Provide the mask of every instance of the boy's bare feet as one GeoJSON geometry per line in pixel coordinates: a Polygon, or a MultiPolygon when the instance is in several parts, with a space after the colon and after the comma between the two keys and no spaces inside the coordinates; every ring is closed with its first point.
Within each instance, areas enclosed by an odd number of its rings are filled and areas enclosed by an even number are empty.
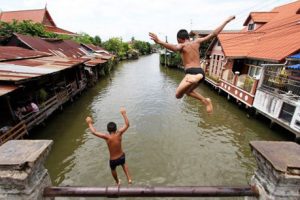
{"type": "Polygon", "coordinates": [[[210,98],[206,98],[206,104],[205,102],[206,106],[206,110],[208,114],[209,112],[209,114],[212,113],[213,109],[213,106],[211,101],[210,98]]]}
{"type": "Polygon", "coordinates": [[[193,84],[198,83],[201,79],[202,77],[203,79],[203,75],[201,74],[192,75],[188,74],[187,77],[186,81],[193,84]]]}
{"type": "Polygon", "coordinates": [[[118,187],[119,186],[121,185],[121,179],[118,179],[118,182],[116,183],[118,187]]]}
{"type": "Polygon", "coordinates": [[[132,184],[132,180],[130,178],[128,181],[128,184],[132,184]]]}

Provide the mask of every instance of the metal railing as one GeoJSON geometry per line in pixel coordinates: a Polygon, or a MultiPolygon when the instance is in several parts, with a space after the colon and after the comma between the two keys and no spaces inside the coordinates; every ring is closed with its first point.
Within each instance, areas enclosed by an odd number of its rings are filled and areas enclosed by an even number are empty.
{"type": "Polygon", "coordinates": [[[300,81],[296,80],[293,80],[287,77],[284,77],[280,75],[277,73],[270,71],[265,71],[263,80],[262,85],[263,86],[272,90],[281,91],[281,93],[292,93],[292,94],[300,96],[300,81]]]}
{"type": "Polygon", "coordinates": [[[253,187],[217,187],[219,186],[214,187],[182,186],[156,187],[130,187],[112,186],[110,187],[49,187],[45,188],[43,193],[44,197],[106,197],[110,198],[129,197],[237,197],[254,196],[258,196],[258,191],[253,187]]]}

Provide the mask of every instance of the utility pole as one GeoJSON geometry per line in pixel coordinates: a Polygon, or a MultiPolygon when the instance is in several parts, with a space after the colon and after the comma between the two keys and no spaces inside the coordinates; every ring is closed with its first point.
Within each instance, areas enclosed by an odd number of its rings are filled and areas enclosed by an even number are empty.
{"type": "MultiPolygon", "coordinates": [[[[165,67],[167,64],[167,48],[165,48],[165,67]]],[[[167,39],[167,34],[165,37],[165,42],[167,43],[168,42],[167,39]]]]}

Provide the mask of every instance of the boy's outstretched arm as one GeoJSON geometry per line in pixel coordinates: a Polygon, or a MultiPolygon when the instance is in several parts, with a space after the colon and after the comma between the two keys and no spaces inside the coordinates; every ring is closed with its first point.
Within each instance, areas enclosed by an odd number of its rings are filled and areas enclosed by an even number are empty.
{"type": "Polygon", "coordinates": [[[86,119],[86,123],[87,123],[92,133],[93,134],[98,137],[99,137],[103,139],[108,139],[107,135],[103,133],[99,132],[97,132],[97,131],[93,125],[93,121],[91,117],[87,117],[86,119]]]}
{"type": "Polygon", "coordinates": [[[128,126],[130,126],[128,118],[126,112],[125,108],[121,108],[120,111],[121,115],[123,116],[124,122],[125,123],[123,127],[117,131],[121,132],[119,133],[122,134],[130,127],[128,126]]]}
{"type": "Polygon", "coordinates": [[[152,40],[157,44],[159,44],[172,51],[180,51],[182,49],[182,45],[176,45],[165,42],[159,39],[157,35],[155,34],[150,32],[149,35],[151,40],[152,40]]]}
{"type": "Polygon", "coordinates": [[[218,35],[224,28],[229,22],[235,19],[235,16],[231,16],[226,20],[218,27],[210,34],[208,36],[201,38],[197,38],[195,41],[200,43],[211,39],[212,38],[218,35]]]}

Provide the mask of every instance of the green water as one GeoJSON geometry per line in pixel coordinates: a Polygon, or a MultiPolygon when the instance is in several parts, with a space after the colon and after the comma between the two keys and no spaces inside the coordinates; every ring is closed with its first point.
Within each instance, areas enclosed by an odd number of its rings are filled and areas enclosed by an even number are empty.
{"type": "MultiPolygon", "coordinates": [[[[111,74],[111,80],[106,76],[94,87],[89,89],[73,103],[65,106],[63,112],[57,114],[47,121],[46,126],[37,130],[32,137],[36,139],[54,139],[54,145],[45,165],[49,170],[54,185],[89,186],[106,186],[114,184],[108,164],[109,155],[105,141],[95,137],[88,130],[84,120],[87,115],[94,117],[95,127],[100,130],[105,131],[107,122],[114,121],[118,124],[124,124],[119,111],[120,106],[126,107],[131,126],[123,137],[123,148],[126,154],[126,158],[135,186],[227,186],[247,186],[256,166],[250,151],[249,142],[253,140],[288,140],[282,135],[269,129],[267,125],[254,119],[248,119],[245,112],[212,90],[206,85],[201,85],[198,89],[200,93],[211,98],[214,106],[214,111],[212,115],[207,114],[204,107],[197,101],[189,97],[185,97],[179,100],[175,98],[175,90],[184,74],[180,71],[159,66],[159,55],[155,54],[150,56],[142,57],[139,60],[124,62],[115,67],[111,74]]],[[[123,184],[127,186],[126,179],[122,170],[118,167],[118,172],[123,184]]],[[[71,198],[75,199],[91,199],[89,198],[71,198]]]]}

